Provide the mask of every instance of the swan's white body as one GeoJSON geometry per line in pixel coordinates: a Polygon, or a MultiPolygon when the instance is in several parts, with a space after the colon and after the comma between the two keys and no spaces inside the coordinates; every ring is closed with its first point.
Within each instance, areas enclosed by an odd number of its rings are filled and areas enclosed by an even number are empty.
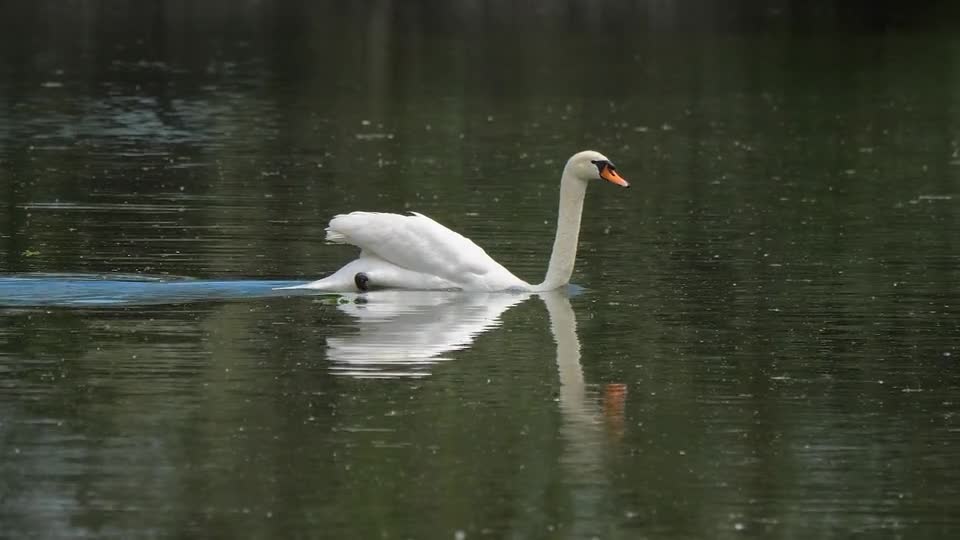
{"type": "Polygon", "coordinates": [[[363,273],[372,289],[455,290],[486,292],[515,290],[535,292],[551,290],[567,284],[572,274],[577,248],[583,202],[588,181],[600,178],[628,187],[607,158],[597,152],[583,151],[571,157],[564,168],[561,183],[556,237],[546,277],[542,283],[533,285],[515,276],[469,239],[421,214],[404,215],[388,213],[356,212],[334,216],[327,229],[327,241],[354,245],[362,249],[359,257],[325,278],[296,287],[333,292],[358,292],[356,276],[363,273]]]}

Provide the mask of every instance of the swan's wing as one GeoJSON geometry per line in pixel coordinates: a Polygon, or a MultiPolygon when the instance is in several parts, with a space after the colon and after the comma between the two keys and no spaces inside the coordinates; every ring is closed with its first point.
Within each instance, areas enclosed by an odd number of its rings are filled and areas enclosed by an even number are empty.
{"type": "Polygon", "coordinates": [[[409,270],[443,278],[456,283],[478,279],[503,279],[511,274],[471,240],[453,231],[422,214],[403,215],[389,213],[354,212],[335,216],[330,222],[327,231],[327,241],[351,244],[390,263],[409,270]]]}

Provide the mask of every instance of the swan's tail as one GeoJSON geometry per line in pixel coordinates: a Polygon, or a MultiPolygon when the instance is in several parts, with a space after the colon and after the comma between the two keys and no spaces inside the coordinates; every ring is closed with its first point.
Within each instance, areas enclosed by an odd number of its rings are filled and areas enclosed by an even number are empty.
{"type": "Polygon", "coordinates": [[[346,236],[340,232],[331,228],[326,228],[326,241],[333,243],[348,243],[346,236]]]}
{"type": "MultiPolygon", "coordinates": [[[[278,288],[275,290],[295,290],[299,289],[320,290],[320,291],[327,290],[332,291],[339,290],[340,283],[334,284],[329,278],[333,276],[329,276],[323,279],[293,286],[283,287],[278,288]]],[[[326,229],[326,236],[325,240],[328,242],[342,244],[349,243],[347,237],[342,233],[331,226],[326,229]]]]}

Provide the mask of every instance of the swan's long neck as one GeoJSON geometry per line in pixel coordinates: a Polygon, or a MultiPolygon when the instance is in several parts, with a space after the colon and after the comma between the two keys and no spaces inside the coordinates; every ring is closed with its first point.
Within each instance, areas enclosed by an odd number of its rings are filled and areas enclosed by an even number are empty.
{"type": "Polygon", "coordinates": [[[568,284],[573,272],[579,236],[583,204],[587,183],[575,177],[565,167],[561,180],[559,205],[556,235],[546,277],[542,283],[534,287],[534,291],[543,291],[552,290],[562,286],[568,284]]]}

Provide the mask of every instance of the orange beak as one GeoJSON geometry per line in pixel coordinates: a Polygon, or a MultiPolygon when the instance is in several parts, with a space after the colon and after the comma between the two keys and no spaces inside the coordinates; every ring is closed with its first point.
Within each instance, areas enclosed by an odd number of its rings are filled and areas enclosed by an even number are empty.
{"type": "Polygon", "coordinates": [[[608,165],[605,165],[600,172],[600,176],[604,179],[610,182],[618,185],[624,187],[629,187],[629,183],[622,177],[613,168],[608,165]]]}

